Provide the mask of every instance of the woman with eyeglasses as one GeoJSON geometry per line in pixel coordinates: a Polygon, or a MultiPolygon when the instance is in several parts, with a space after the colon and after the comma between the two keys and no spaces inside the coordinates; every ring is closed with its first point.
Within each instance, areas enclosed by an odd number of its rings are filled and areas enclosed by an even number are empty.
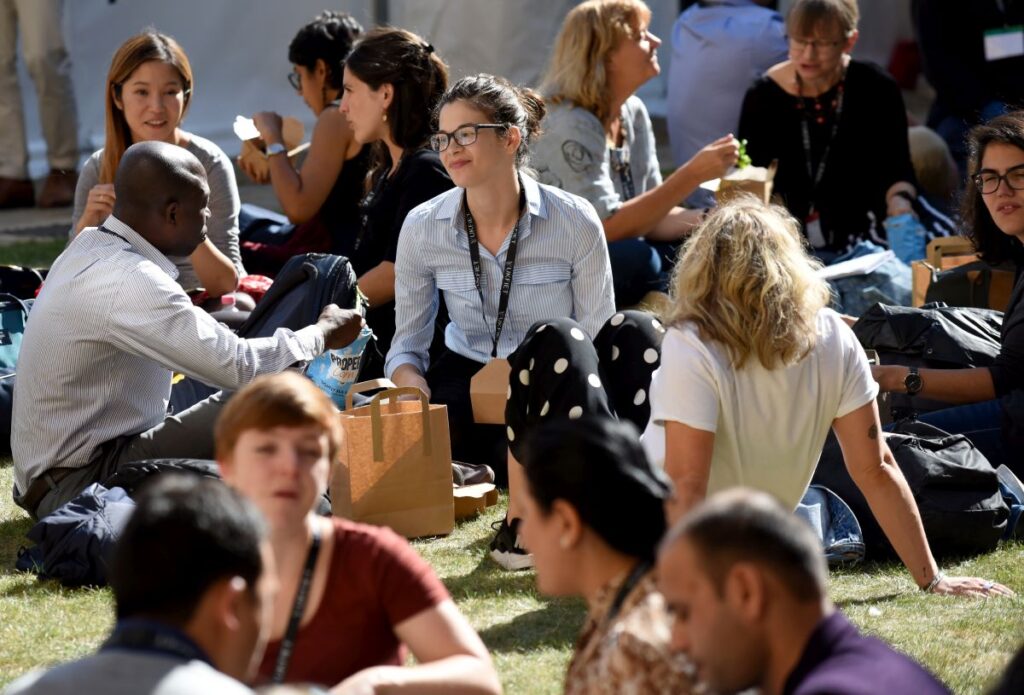
{"type": "Polygon", "coordinates": [[[540,180],[586,198],[597,210],[609,248],[618,305],[634,305],[649,291],[665,291],[678,245],[707,211],[685,209],[679,206],[702,182],[722,176],[737,161],[738,144],[730,133],[709,144],[663,181],[657,156],[652,124],[643,102],[634,93],[660,72],[656,51],[661,41],[648,30],[651,11],[641,0],[589,0],[572,9],[562,24],[541,89],[551,106],[544,122],[544,136],[533,146],[533,158],[540,180]]]}
{"type": "Polygon", "coordinates": [[[747,152],[755,165],[766,166],[778,159],[774,188],[792,215],[800,221],[812,250],[827,262],[862,238],[885,243],[884,219],[912,213],[917,194],[909,147],[905,108],[899,86],[879,67],[849,58],[858,37],[857,24],[859,13],[856,0],[795,0],[785,20],[789,43],[789,59],[769,69],[747,92],[741,114],[738,137],[747,140],[747,152]]]}
{"type": "Polygon", "coordinates": [[[970,183],[963,200],[961,214],[965,228],[982,260],[995,264],[1011,261],[1016,265],[1018,279],[1003,318],[1000,353],[991,366],[968,369],[911,369],[904,366],[888,365],[872,367],[873,374],[883,391],[912,394],[962,405],[921,415],[919,419],[949,432],[965,434],[993,465],[1006,464],[1020,477],[1024,477],[1024,467],[1019,453],[1024,442],[1024,281],[1024,141],[1024,110],[996,118],[972,130],[968,139],[970,183]]]}
{"type": "Polygon", "coordinates": [[[387,360],[386,372],[396,384],[421,388],[436,403],[447,404],[454,459],[496,466],[500,478],[506,455],[504,426],[474,424],[470,396],[470,379],[492,359],[505,359],[516,350],[534,322],[559,317],[573,317],[591,339],[614,310],[611,270],[600,224],[592,206],[577,196],[537,182],[525,172],[527,152],[546,107],[532,90],[514,87],[502,78],[480,75],[461,79],[439,99],[438,129],[429,139],[456,187],[409,213],[400,236],[396,266],[396,313],[398,329],[387,360]],[[443,300],[449,320],[440,354],[430,354],[434,324],[443,300]]]}
{"type": "Polygon", "coordinates": [[[240,277],[244,275],[238,242],[239,197],[232,162],[216,144],[180,128],[193,96],[194,82],[191,67],[185,52],[172,37],[151,30],[129,38],[118,48],[112,59],[105,87],[105,146],[93,154],[83,167],[76,186],[71,232],[76,235],[86,228],[100,226],[112,212],[115,200],[114,175],[124,151],[134,143],[153,140],[181,146],[197,157],[205,169],[210,190],[206,240],[187,258],[171,258],[178,270],[177,281],[187,293],[204,288],[210,296],[217,297],[234,291],[240,277]]]}
{"type": "Polygon", "coordinates": [[[338,252],[348,257],[358,278],[359,287],[369,300],[370,308],[366,318],[375,335],[381,356],[386,355],[395,333],[396,256],[403,223],[412,209],[453,186],[437,154],[428,147],[434,107],[447,86],[448,75],[447,66],[430,44],[416,34],[402,29],[383,27],[371,31],[356,42],[345,63],[340,111],[345,117],[357,143],[372,144],[370,168],[365,195],[360,204],[361,215],[355,233],[343,239],[338,252]]]}
{"type": "MultiPolygon", "coordinates": [[[[281,116],[273,112],[259,112],[252,117],[268,152],[269,180],[290,224],[282,225],[275,216],[255,206],[242,205],[240,224],[243,260],[250,271],[273,276],[292,255],[310,252],[337,252],[344,239],[355,235],[359,224],[359,204],[369,163],[370,147],[356,141],[345,118],[339,111],[345,58],[363,29],[348,13],[326,11],[299,30],[289,45],[288,55],[294,69],[288,75],[289,82],[317,118],[306,157],[300,169],[294,168],[287,154],[283,139],[281,116]]],[[[256,183],[268,183],[247,165],[248,160],[239,160],[239,167],[256,183]]]]}

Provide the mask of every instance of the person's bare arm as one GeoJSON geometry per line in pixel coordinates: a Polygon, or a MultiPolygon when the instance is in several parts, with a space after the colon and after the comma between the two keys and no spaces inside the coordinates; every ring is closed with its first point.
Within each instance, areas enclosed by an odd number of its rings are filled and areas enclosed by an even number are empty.
{"type": "Polygon", "coordinates": [[[400,640],[409,647],[419,663],[414,666],[381,666],[368,668],[350,677],[331,690],[333,695],[409,693],[447,695],[496,695],[501,693],[501,686],[487,650],[479,637],[450,599],[435,607],[425,610],[397,625],[394,630],[400,640]]]}
{"type": "Polygon", "coordinates": [[[661,221],[657,223],[652,231],[644,237],[651,241],[676,241],[687,236],[703,221],[705,214],[703,210],[674,207],[669,212],[661,221]]]}
{"type": "MultiPolygon", "coordinates": [[[[292,223],[301,223],[309,220],[321,209],[342,170],[346,157],[354,146],[351,131],[344,116],[337,109],[328,108],[321,113],[315,125],[307,154],[300,170],[296,170],[286,155],[275,155],[268,158],[271,184],[284,212],[292,223]]],[[[254,115],[254,121],[266,144],[283,143],[280,116],[270,112],[262,112],[254,115]]]]}
{"type": "Polygon", "coordinates": [[[669,525],[673,524],[706,497],[715,438],[715,432],[698,429],[678,422],[668,421],[665,424],[665,471],[674,484],[674,495],[666,504],[666,514],[669,525]]]}
{"type": "MultiPolygon", "coordinates": [[[[921,369],[922,388],[918,395],[932,399],[961,404],[977,402],[994,399],[996,395],[991,373],[987,367],[964,369],[921,369]]],[[[886,392],[907,393],[904,381],[909,371],[909,367],[898,365],[872,365],[872,376],[878,383],[881,390],[886,392]]]]}
{"type": "Polygon", "coordinates": [[[656,240],[673,240],[685,235],[689,228],[678,230],[674,238],[667,235],[668,230],[655,231],[659,224],[702,182],[723,176],[738,158],[738,144],[731,134],[719,139],[704,147],[690,160],[666,178],[662,184],[627,201],[603,222],[606,237],[609,242],[656,233],[656,240]]]}
{"type": "Polygon", "coordinates": [[[366,295],[371,308],[382,306],[395,299],[395,265],[389,261],[382,261],[381,263],[362,274],[357,281],[360,290],[366,295]]]}
{"type": "Polygon", "coordinates": [[[219,251],[209,239],[205,239],[190,256],[190,260],[202,287],[213,297],[218,297],[233,291],[237,288],[239,279],[237,270],[228,257],[219,251]]]}
{"type": "Polygon", "coordinates": [[[99,226],[112,212],[116,197],[113,184],[97,184],[90,189],[84,211],[79,218],[75,228],[76,235],[87,227],[99,226]]]}
{"type": "MultiPolygon", "coordinates": [[[[900,558],[919,587],[929,587],[939,570],[930,550],[917,506],[908,484],[884,440],[880,425],[876,402],[872,401],[833,422],[833,428],[839,441],[847,468],[853,480],[864,495],[873,514],[900,558]]],[[[972,577],[945,577],[931,589],[936,593],[948,594],[985,595],[991,594],[1012,595],[1010,590],[999,584],[972,577]]]]}

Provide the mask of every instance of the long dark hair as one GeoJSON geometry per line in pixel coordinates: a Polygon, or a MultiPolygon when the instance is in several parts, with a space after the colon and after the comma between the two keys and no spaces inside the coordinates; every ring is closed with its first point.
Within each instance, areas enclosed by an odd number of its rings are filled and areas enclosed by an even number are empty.
{"type": "Polygon", "coordinates": [[[525,442],[523,464],[530,492],[542,512],[549,513],[555,500],[562,499],[576,509],[582,521],[614,549],[630,557],[652,561],[659,543],[666,530],[663,502],[669,495],[670,486],[663,474],[651,466],[639,442],[639,434],[631,424],[604,417],[553,420],[532,432],[525,442]]]}
{"type": "MultiPolygon", "coordinates": [[[[966,236],[971,240],[980,257],[989,264],[997,265],[1010,260],[1019,265],[1024,265],[1024,247],[1018,239],[1002,232],[992,218],[977,187],[970,180],[962,197],[960,213],[966,236]]],[[[1002,115],[972,129],[968,137],[968,172],[971,177],[978,173],[987,146],[993,143],[1007,144],[1019,148],[1024,156],[1024,110],[1002,115]]]]}
{"type": "Polygon", "coordinates": [[[288,47],[288,59],[292,64],[299,65],[311,71],[315,68],[317,60],[323,60],[327,69],[327,82],[332,88],[341,90],[345,60],[357,38],[363,33],[363,28],[350,14],[325,10],[311,22],[300,28],[288,47]]]}
{"type": "MultiPolygon", "coordinates": [[[[448,68],[431,45],[417,35],[404,29],[389,27],[381,27],[372,30],[358,40],[346,60],[345,67],[373,90],[378,90],[383,84],[392,84],[394,95],[386,113],[391,139],[404,150],[415,150],[425,146],[433,129],[433,109],[448,84],[448,68]]],[[[370,174],[371,178],[391,165],[389,153],[383,143],[375,143],[370,174]]]]}

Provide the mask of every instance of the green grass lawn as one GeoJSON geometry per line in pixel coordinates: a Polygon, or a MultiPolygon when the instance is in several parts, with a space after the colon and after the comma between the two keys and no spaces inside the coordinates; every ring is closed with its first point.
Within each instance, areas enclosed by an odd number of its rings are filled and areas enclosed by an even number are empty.
{"type": "MultiPolygon", "coordinates": [[[[923,662],[957,693],[983,693],[1024,639],[1024,602],[1018,599],[982,601],[921,595],[901,566],[886,564],[833,572],[831,587],[833,598],[861,628],[882,638],[923,662]]],[[[563,673],[585,613],[580,601],[547,599],[536,594],[533,572],[506,573],[486,557],[491,522],[501,518],[502,504],[483,516],[460,524],[450,537],[414,543],[433,566],[491,650],[507,693],[560,693],[563,673]]],[[[85,654],[97,646],[111,626],[110,590],[71,590],[12,571],[17,552],[32,522],[10,500],[12,473],[9,460],[0,463],[0,686],[32,668],[85,654]]],[[[1012,543],[985,557],[945,567],[948,573],[981,575],[1000,580],[1018,591],[1024,589],[1024,544],[1012,543]]]]}
{"type": "Polygon", "coordinates": [[[0,247],[0,264],[42,268],[48,268],[56,257],[62,252],[67,243],[67,239],[62,238],[42,241],[27,241],[19,242],[6,246],[0,247]]]}

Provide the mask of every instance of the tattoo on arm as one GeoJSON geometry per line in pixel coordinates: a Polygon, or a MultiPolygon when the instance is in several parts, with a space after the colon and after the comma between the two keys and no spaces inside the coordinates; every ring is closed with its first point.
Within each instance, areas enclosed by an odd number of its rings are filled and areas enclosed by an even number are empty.
{"type": "Polygon", "coordinates": [[[874,440],[878,439],[878,429],[877,425],[873,424],[869,427],[868,434],[869,439],[874,440]]]}

